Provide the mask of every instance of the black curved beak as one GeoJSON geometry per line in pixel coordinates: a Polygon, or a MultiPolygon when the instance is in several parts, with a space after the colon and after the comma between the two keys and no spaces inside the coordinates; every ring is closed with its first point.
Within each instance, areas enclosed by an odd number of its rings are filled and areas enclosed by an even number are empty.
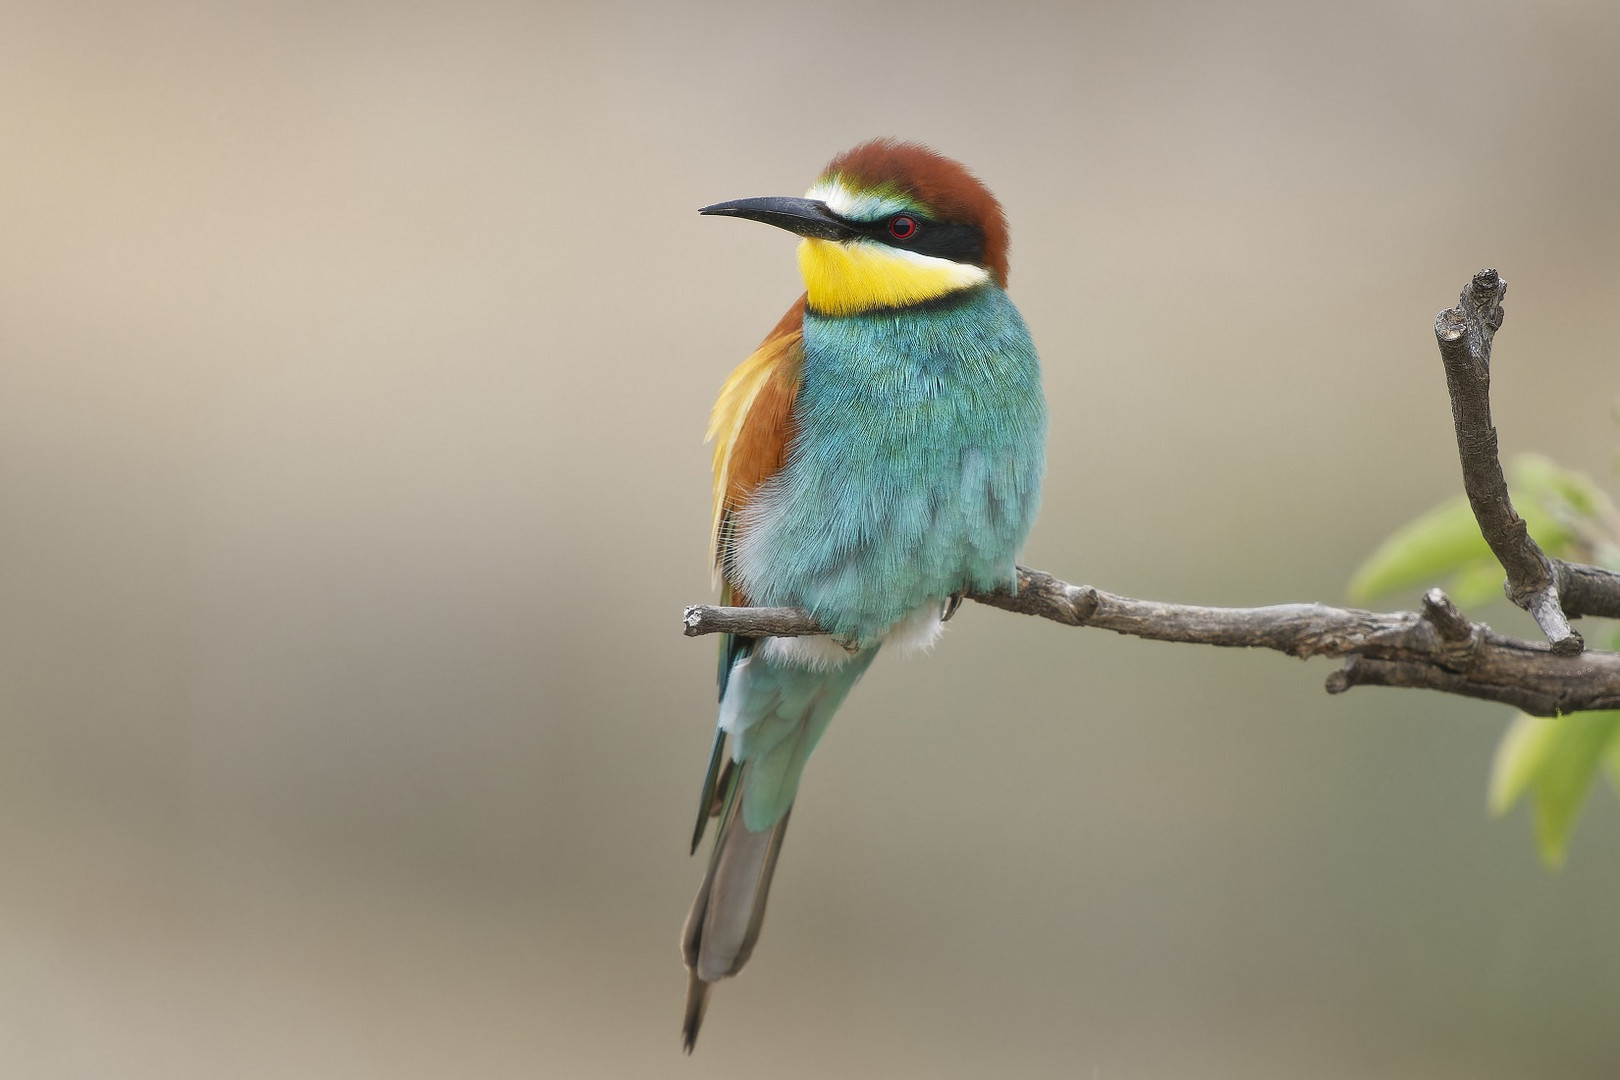
{"type": "Polygon", "coordinates": [[[850,225],[832,213],[824,203],[811,199],[784,197],[756,197],[714,204],[700,209],[702,215],[739,217],[770,224],[802,236],[830,240],[848,240],[860,235],[850,225]]]}

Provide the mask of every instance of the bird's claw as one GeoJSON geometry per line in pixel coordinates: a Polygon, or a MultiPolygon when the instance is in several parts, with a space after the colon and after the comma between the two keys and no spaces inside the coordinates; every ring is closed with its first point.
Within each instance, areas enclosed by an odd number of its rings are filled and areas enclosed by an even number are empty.
{"type": "Polygon", "coordinates": [[[963,592],[958,591],[949,595],[946,600],[944,610],[941,618],[941,622],[948,622],[953,616],[962,603],[964,596],[963,592]]]}

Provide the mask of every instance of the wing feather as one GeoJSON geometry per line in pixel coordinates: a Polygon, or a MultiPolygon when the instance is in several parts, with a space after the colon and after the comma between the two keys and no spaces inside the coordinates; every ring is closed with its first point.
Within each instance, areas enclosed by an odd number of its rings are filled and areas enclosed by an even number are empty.
{"type": "MultiPolygon", "coordinates": [[[[725,381],[712,413],[706,439],[714,443],[714,510],[712,539],[716,569],[723,572],[733,529],[733,518],[756,489],[783,465],[794,433],[793,407],[802,373],[802,329],[806,300],[801,296],[761,344],[725,381]]],[[[709,818],[718,811],[716,792],[727,785],[726,737],[723,730],[717,734],[701,797],[692,843],[694,852],[700,843],[709,818]]],[[[752,640],[723,634],[719,647],[718,684],[722,701],[734,666],[752,649],[752,640]]],[[[721,604],[746,606],[748,601],[730,580],[721,580],[721,604]]]]}
{"type": "Polygon", "coordinates": [[[723,571],[733,515],[745,505],[749,497],[784,464],[795,429],[793,408],[802,375],[802,328],[806,300],[801,296],[761,344],[725,381],[711,416],[706,439],[714,443],[714,506],[712,539],[716,568],[723,571]]]}

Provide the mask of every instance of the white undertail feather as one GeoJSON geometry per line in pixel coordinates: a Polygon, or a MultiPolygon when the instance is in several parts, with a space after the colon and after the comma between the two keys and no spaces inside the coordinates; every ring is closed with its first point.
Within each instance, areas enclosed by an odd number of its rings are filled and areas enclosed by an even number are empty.
{"type": "Polygon", "coordinates": [[[851,659],[852,654],[827,634],[789,638],[777,637],[761,639],[755,644],[755,653],[778,663],[807,668],[816,671],[835,671],[851,659]]]}
{"type": "MultiPolygon", "coordinates": [[[[853,654],[840,643],[828,635],[809,635],[796,637],[774,637],[758,639],[752,656],[739,662],[746,665],[755,657],[768,658],[771,662],[827,672],[837,670],[852,659],[853,654]]],[[[929,651],[937,644],[945,629],[942,617],[945,601],[926,605],[892,627],[882,638],[882,644],[910,656],[929,651]]],[[[723,702],[719,726],[728,731],[733,730],[726,722],[727,711],[723,702]]]]}
{"type": "Polygon", "coordinates": [[[946,627],[942,619],[945,602],[941,601],[921,608],[889,630],[884,640],[885,645],[899,650],[906,655],[913,655],[932,650],[943,634],[946,627]]]}

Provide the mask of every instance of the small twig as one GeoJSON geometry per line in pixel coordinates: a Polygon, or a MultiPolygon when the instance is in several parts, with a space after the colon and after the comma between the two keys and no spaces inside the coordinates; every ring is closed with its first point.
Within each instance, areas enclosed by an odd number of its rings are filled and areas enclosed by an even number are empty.
{"type": "Polygon", "coordinates": [[[1570,617],[1588,616],[1620,618],[1620,575],[1605,569],[1585,564],[1573,563],[1550,557],[1557,579],[1559,596],[1566,614],[1570,617]]]}
{"type": "Polygon", "coordinates": [[[1469,641],[1473,633],[1472,624],[1440,588],[1430,588],[1423,597],[1423,617],[1434,625],[1444,640],[1452,642],[1469,641]]]}
{"type": "Polygon", "coordinates": [[[1559,598],[1557,569],[1529,534],[1524,521],[1513,508],[1499,457],[1498,441],[1490,411],[1490,359],[1494,333],[1501,327],[1505,313],[1501,304],[1507,285],[1494,268],[1480,270],[1462,291],[1458,306],[1441,311],[1434,326],[1449,390],[1465,490],[1483,535],[1507,574],[1506,592],[1511,600],[1532,615],[1558,655],[1574,655],[1585,647],[1581,635],[1570,627],[1559,598]]]}
{"type": "MultiPolygon", "coordinates": [[[[1316,656],[1348,658],[1350,662],[1329,677],[1326,689],[1336,694],[1359,684],[1425,688],[1510,704],[1539,716],[1620,706],[1620,653],[1590,652],[1569,656],[1553,653],[1547,645],[1504,637],[1483,624],[1470,623],[1438,588],[1425,595],[1423,612],[1378,613],[1313,604],[1288,604],[1249,608],[1202,607],[1125,598],[1089,586],[1069,584],[1041,571],[1019,568],[1018,590],[967,594],[976,602],[1069,625],[1094,627],[1149,639],[1220,646],[1266,648],[1302,658],[1316,656]]],[[[747,636],[798,636],[824,632],[808,614],[797,608],[734,608],[700,605],[685,609],[687,636],[724,632],[747,636]]]]}
{"type": "Polygon", "coordinates": [[[1493,268],[1479,271],[1461,293],[1458,306],[1438,314],[1435,331],[1447,379],[1465,488],[1483,536],[1507,573],[1506,595],[1535,618],[1555,652],[1567,655],[1582,650],[1582,636],[1571,628],[1568,620],[1582,615],[1620,618],[1620,574],[1598,567],[1568,562],[1546,555],[1529,535],[1512,505],[1500,461],[1497,434],[1492,424],[1489,398],[1491,349],[1495,332],[1503,325],[1506,283],[1493,268]]]}
{"type": "Polygon", "coordinates": [[[730,633],[740,637],[790,637],[814,635],[826,633],[809,614],[797,607],[726,607],[707,605],[693,605],[684,609],[685,636],[699,636],[712,633],[730,633]]]}

